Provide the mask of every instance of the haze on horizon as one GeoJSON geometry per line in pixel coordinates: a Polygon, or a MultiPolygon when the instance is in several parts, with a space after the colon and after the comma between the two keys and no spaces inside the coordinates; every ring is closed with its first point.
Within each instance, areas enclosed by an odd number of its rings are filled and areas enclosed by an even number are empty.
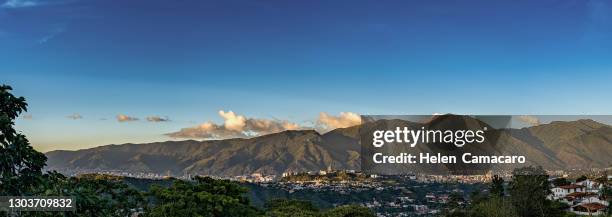
{"type": "Polygon", "coordinates": [[[48,0],[0,0],[0,83],[11,85],[15,95],[26,97],[30,109],[17,120],[17,126],[38,150],[77,149],[109,144],[150,142],[190,138],[204,139],[247,136],[287,129],[313,128],[322,131],[357,123],[358,114],[421,114],[444,113],[467,114],[609,114],[612,71],[612,3],[604,0],[520,1],[505,2],[477,1],[460,2],[450,1],[315,1],[297,2],[275,1],[187,1],[177,2],[141,0],[116,2],[97,0],[52,1],[48,0]]]}

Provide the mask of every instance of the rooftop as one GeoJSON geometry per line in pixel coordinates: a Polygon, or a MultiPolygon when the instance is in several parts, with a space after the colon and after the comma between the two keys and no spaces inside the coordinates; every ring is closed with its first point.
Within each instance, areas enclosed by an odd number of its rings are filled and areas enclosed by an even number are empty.
{"type": "Polygon", "coordinates": [[[584,188],[585,187],[581,185],[571,184],[569,185],[559,186],[559,188],[568,189],[584,188]]]}
{"type": "Polygon", "coordinates": [[[607,208],[606,207],[605,205],[598,203],[588,203],[586,204],[581,204],[574,207],[580,209],[580,208],[584,209],[588,211],[595,211],[603,209],[607,208]]]}

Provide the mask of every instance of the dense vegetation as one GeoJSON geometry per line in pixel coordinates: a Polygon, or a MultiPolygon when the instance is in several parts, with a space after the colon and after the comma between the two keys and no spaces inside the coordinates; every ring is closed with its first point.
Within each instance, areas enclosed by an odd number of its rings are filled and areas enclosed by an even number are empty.
{"type": "MultiPolygon", "coordinates": [[[[469,206],[452,210],[446,214],[446,216],[459,217],[467,216],[480,217],[496,216],[501,217],[548,217],[571,216],[576,216],[575,214],[563,211],[569,206],[560,202],[546,199],[550,192],[550,184],[545,171],[540,167],[525,167],[523,168],[515,169],[512,174],[512,179],[505,188],[504,185],[504,180],[499,177],[495,176],[491,182],[488,194],[476,193],[472,196],[472,202],[469,206]]],[[[610,190],[606,187],[602,193],[609,199],[612,195],[610,190]]],[[[562,179],[553,181],[558,184],[563,184],[570,183],[566,180],[562,179]]],[[[612,210],[608,207],[607,216],[612,216],[612,210]]],[[[578,179],[586,180],[585,176],[578,179]]]]}
{"type": "Polygon", "coordinates": [[[0,90],[0,195],[23,196],[70,196],[75,197],[77,212],[32,212],[0,213],[6,216],[128,216],[135,214],[152,217],[163,216],[300,216],[328,216],[332,217],[353,216],[375,216],[366,208],[355,206],[342,206],[324,211],[320,210],[310,202],[280,199],[267,202],[264,209],[259,209],[252,205],[246,196],[247,189],[234,182],[203,177],[197,177],[190,181],[178,180],[172,180],[170,185],[155,185],[145,191],[130,186],[120,177],[105,175],[91,174],[72,177],[66,177],[54,171],[44,173],[43,169],[46,164],[46,156],[34,150],[24,135],[19,133],[13,128],[15,119],[23,112],[27,111],[27,104],[23,97],[15,97],[11,92],[11,86],[1,85],[0,90]]]}

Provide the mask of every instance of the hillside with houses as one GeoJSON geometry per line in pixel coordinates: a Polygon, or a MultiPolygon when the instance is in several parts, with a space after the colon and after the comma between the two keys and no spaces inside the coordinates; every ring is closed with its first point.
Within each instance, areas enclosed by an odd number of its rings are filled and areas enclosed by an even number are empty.
{"type": "Polygon", "coordinates": [[[603,192],[606,186],[610,184],[610,179],[612,179],[612,175],[593,179],[585,176],[580,177],[573,181],[569,181],[565,178],[550,178],[551,188],[551,194],[549,195],[549,199],[559,201],[568,205],[567,210],[579,215],[603,215],[608,206],[610,205],[606,197],[603,192]]]}

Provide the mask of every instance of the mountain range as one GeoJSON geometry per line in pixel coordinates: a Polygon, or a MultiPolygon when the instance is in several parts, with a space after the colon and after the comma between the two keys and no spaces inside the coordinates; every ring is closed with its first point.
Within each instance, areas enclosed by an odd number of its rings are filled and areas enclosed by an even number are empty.
{"type": "MultiPolygon", "coordinates": [[[[401,120],[381,120],[351,127],[336,129],[322,134],[312,130],[301,130],[285,131],[252,138],[198,141],[193,140],[160,142],[143,144],[131,144],[109,145],[74,151],[66,151],[62,150],[47,152],[47,169],[65,173],[103,171],[120,171],[136,173],[146,173],[169,174],[175,176],[190,174],[226,176],[248,175],[256,172],[279,175],[284,172],[317,171],[326,168],[360,170],[361,163],[360,129],[405,122],[401,120]]],[[[612,127],[589,119],[572,121],[557,121],[546,124],[518,129],[503,129],[498,136],[509,144],[502,147],[490,147],[498,154],[522,154],[531,162],[548,169],[597,168],[609,167],[612,163],[612,127]]]]}

